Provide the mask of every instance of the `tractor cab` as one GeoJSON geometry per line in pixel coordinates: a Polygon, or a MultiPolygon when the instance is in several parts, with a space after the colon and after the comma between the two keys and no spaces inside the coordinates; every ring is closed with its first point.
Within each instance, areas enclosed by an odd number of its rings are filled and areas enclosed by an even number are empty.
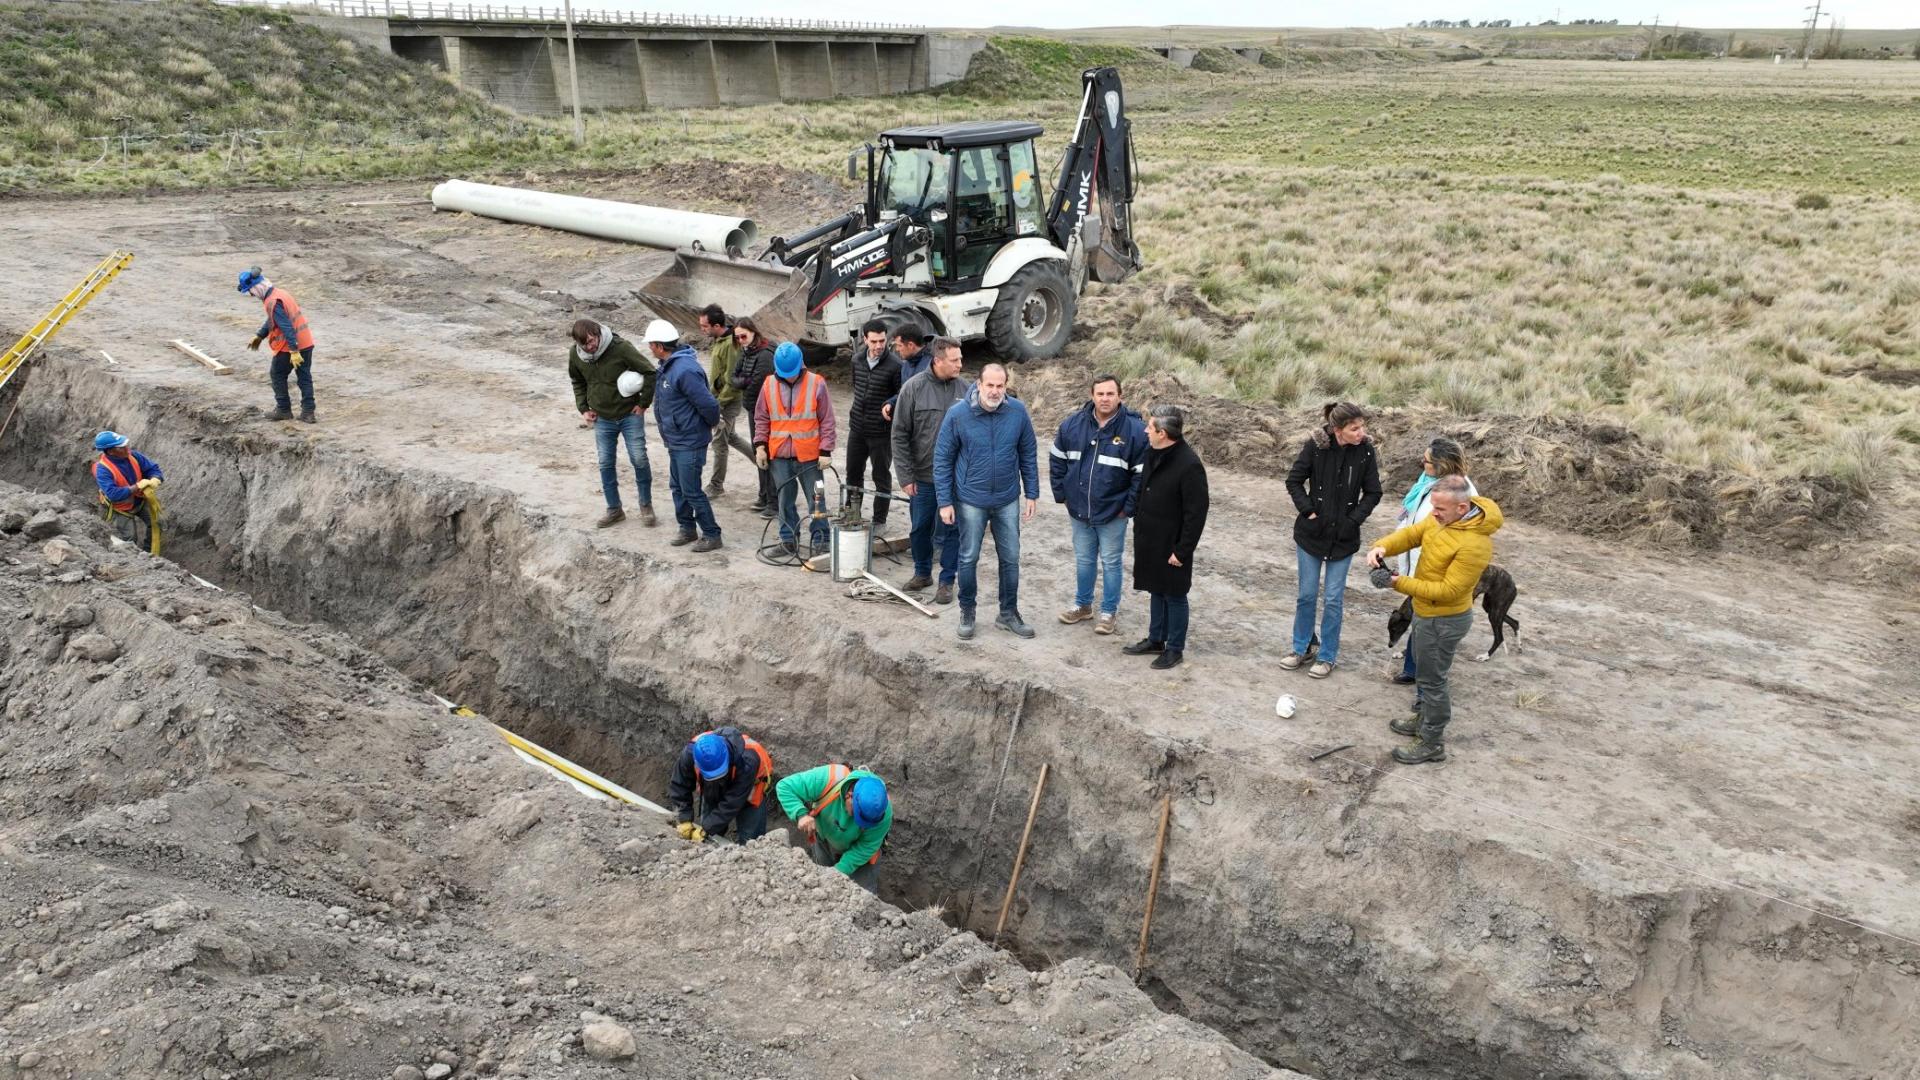
{"type": "Polygon", "coordinates": [[[1046,238],[1048,230],[1033,141],[1044,132],[1039,124],[1015,121],[978,121],[891,129],[880,134],[877,147],[869,147],[867,220],[877,224],[903,217],[929,232],[929,270],[937,291],[976,289],[991,260],[1009,243],[1021,237],[1046,238]]]}

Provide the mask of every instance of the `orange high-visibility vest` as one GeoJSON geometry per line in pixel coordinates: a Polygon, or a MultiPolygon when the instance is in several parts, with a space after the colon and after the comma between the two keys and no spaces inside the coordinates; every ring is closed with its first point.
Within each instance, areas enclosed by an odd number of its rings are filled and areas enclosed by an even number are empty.
{"type": "Polygon", "coordinates": [[[791,409],[783,403],[780,387],[783,382],[776,377],[767,379],[761,388],[761,404],[765,407],[769,420],[768,454],[771,459],[781,457],[785,445],[792,444],[794,459],[805,462],[816,461],[820,457],[821,425],[816,409],[820,388],[824,386],[824,378],[811,371],[804,371],[798,383],[791,409]]]}
{"type": "MultiPolygon", "coordinates": [[[[111,457],[102,453],[96,464],[105,466],[117,487],[128,488],[133,486],[111,457]]],[[[137,500],[128,499],[123,501],[109,503],[114,510],[124,513],[131,512],[137,500]]],[[[128,460],[133,472],[133,483],[137,483],[144,478],[137,458],[129,456],[128,460]]],[[[99,496],[102,503],[108,502],[105,491],[101,490],[99,496]]],[[[89,475],[94,475],[91,469],[89,475]]],[[[95,475],[96,486],[98,481],[95,475]]]]}
{"type": "MultiPolygon", "coordinates": [[[[770,754],[763,745],[742,732],[742,739],[748,751],[758,756],[759,762],[756,771],[754,786],[748,800],[748,806],[758,807],[763,801],[773,773],[773,765],[770,754]]],[[[694,772],[694,781],[697,796],[703,787],[703,779],[696,768],[694,772]]],[[[730,764],[730,770],[737,768],[737,764],[730,764]]],[[[711,730],[701,734],[718,734],[711,730]]]]}
{"type": "MultiPolygon", "coordinates": [[[[850,766],[838,763],[829,763],[829,781],[824,795],[812,808],[810,816],[818,818],[821,812],[836,799],[842,792],[836,790],[847,780],[851,772],[850,766]]],[[[876,851],[865,865],[877,864],[880,852],[876,851]]]]}
{"type": "Polygon", "coordinates": [[[276,286],[270,289],[262,299],[269,327],[267,341],[273,353],[295,352],[314,347],[314,339],[298,303],[292,296],[276,286]],[[276,302],[282,305],[295,333],[295,341],[290,348],[279,328],[273,309],[276,302]]]}

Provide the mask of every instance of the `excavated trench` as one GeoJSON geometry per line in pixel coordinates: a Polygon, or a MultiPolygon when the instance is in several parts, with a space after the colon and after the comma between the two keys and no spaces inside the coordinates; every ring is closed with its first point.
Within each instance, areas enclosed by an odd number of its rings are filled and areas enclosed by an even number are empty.
{"type": "Polygon", "coordinates": [[[1497,845],[1357,819],[1364,782],[1339,814],[1309,810],[1230,752],[1153,737],[1114,714],[1006,673],[1000,679],[874,648],[862,630],[755,587],[699,581],[648,554],[602,549],[501,492],[394,469],[231,418],[173,391],[132,385],[89,363],[43,360],[0,465],[4,478],[42,489],[86,490],[74,448],[106,422],[130,433],[169,470],[169,554],[200,575],[248,589],[262,605],[345,629],[420,682],[643,792],[658,793],[665,760],[689,734],[720,718],[765,737],[788,769],[832,759],[867,762],[895,784],[899,815],[883,866],[888,898],[905,906],[944,905],[949,918],[990,933],[1038,762],[1054,766],[1016,917],[1019,952],[1036,962],[1080,955],[1130,965],[1160,793],[1175,794],[1175,822],[1156,919],[1149,989],[1161,1006],[1209,1025],[1274,1063],[1325,1077],[1429,1078],[1855,1076],[1898,1059],[1901,1018],[1920,1000],[1910,966],[1856,964],[1829,932],[1735,896],[1604,893],[1534,856],[1497,845]],[[1766,989],[1728,996],[1726,987],[1749,980],[1766,989]],[[1012,765],[999,785],[1013,718],[1012,765]],[[1760,952],[1751,937],[1792,944],[1760,952]]]}

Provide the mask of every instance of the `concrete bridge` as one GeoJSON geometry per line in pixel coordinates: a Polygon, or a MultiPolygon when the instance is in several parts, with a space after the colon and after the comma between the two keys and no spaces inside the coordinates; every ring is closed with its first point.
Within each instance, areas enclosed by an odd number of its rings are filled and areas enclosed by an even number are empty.
{"type": "MultiPolygon", "coordinates": [[[[963,78],[972,56],[986,45],[985,37],[930,33],[925,27],[878,23],[675,15],[577,8],[572,13],[582,110],[665,108],[755,104],[906,93],[963,78]]],[[[253,0],[249,6],[269,6],[398,55],[441,68],[463,87],[520,112],[545,116],[565,112],[571,104],[563,8],[425,0],[319,0],[297,3],[253,0]]]]}

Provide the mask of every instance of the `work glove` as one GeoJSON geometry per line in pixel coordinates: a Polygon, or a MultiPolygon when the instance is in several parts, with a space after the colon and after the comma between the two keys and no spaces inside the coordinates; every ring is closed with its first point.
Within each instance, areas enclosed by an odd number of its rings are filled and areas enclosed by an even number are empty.
{"type": "Polygon", "coordinates": [[[675,830],[681,838],[691,840],[693,831],[696,827],[692,821],[683,821],[676,824],[675,830]]]}
{"type": "Polygon", "coordinates": [[[247,345],[248,350],[253,351],[257,351],[262,343],[263,338],[259,336],[254,336],[247,345]]]}
{"type": "Polygon", "coordinates": [[[766,446],[757,446],[755,452],[755,459],[758,468],[764,471],[769,468],[769,457],[766,446]]]}
{"type": "Polygon", "coordinates": [[[700,827],[696,825],[691,828],[690,833],[687,838],[693,843],[698,844],[703,843],[706,838],[706,832],[700,827]]]}
{"type": "Polygon", "coordinates": [[[289,359],[290,367],[296,369],[303,365],[304,359],[303,355],[297,351],[291,351],[289,359]]]}

